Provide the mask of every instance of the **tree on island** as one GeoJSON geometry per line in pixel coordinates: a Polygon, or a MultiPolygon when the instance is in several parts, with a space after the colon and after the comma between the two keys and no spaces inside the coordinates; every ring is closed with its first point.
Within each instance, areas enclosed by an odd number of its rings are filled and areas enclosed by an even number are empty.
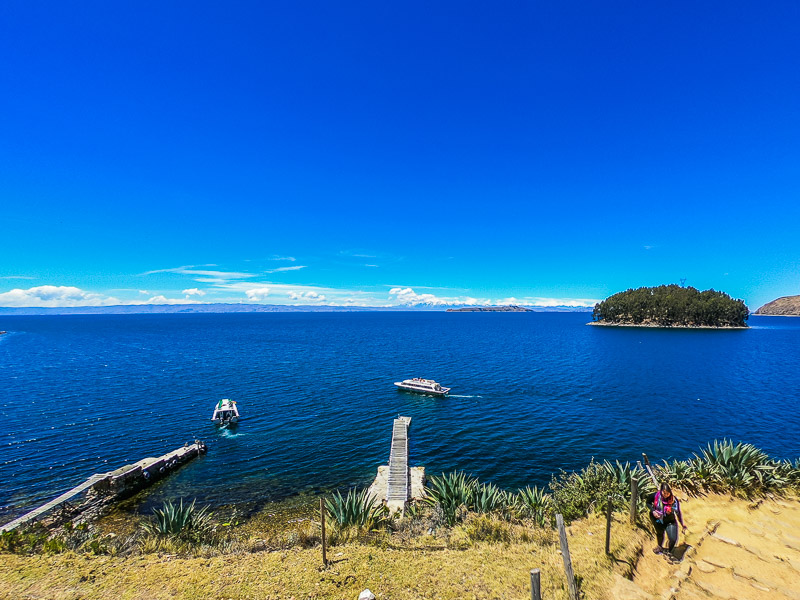
{"type": "Polygon", "coordinates": [[[746,322],[749,317],[749,310],[742,300],[735,300],[725,293],[713,290],[700,291],[693,287],[683,287],[674,284],[626,290],[613,295],[596,305],[593,311],[593,320],[599,323],[690,327],[695,326],[718,327],[747,327],[746,322]]]}

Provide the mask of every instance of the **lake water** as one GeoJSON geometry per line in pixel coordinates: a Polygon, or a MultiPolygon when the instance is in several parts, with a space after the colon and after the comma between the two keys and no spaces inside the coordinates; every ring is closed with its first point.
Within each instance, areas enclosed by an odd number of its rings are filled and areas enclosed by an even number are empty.
{"type": "Polygon", "coordinates": [[[197,438],[208,442],[209,453],[186,466],[153,492],[154,498],[185,496],[206,503],[259,503],[309,492],[366,485],[388,458],[392,418],[410,415],[410,463],[425,466],[430,475],[459,468],[508,489],[548,482],[553,472],[582,468],[593,457],[636,461],[644,450],[653,459],[686,458],[709,440],[726,437],[753,443],[778,458],[800,457],[800,318],[752,317],[748,331],[671,330],[588,327],[586,313],[372,313],[175,314],[171,315],[0,316],[0,373],[0,523],[86,479],[89,475],[167,452],[197,438]],[[399,392],[391,383],[414,376],[432,378],[454,389],[446,399],[399,392]],[[235,399],[244,417],[236,432],[216,430],[209,421],[215,402],[224,397],[235,399]]]}

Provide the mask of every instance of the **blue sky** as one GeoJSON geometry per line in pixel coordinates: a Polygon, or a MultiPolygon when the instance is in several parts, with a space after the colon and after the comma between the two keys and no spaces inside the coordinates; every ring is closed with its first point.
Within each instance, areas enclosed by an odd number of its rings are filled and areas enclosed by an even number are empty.
{"type": "Polygon", "coordinates": [[[800,5],[793,1],[761,3],[521,2],[387,3],[362,2],[38,2],[9,0],[0,9],[0,306],[185,302],[393,305],[501,302],[586,305],[628,287],[678,282],[726,291],[754,308],[780,295],[800,294],[800,45],[797,34],[800,5]]]}

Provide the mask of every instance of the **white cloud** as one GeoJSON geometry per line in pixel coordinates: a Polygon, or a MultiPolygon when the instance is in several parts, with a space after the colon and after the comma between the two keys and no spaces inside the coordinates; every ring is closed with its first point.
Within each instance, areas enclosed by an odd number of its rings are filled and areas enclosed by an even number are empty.
{"type": "Polygon", "coordinates": [[[290,291],[287,295],[291,300],[298,301],[303,301],[322,302],[326,300],[326,296],[317,292],[313,291],[300,292],[290,291]]]}
{"type": "MultiPolygon", "coordinates": [[[[184,266],[173,268],[153,270],[141,274],[144,276],[166,273],[171,273],[193,277],[195,282],[222,286],[236,280],[243,280],[258,277],[263,274],[275,273],[300,270],[308,267],[304,265],[280,267],[259,273],[252,273],[229,271],[210,270],[193,266],[184,266]]],[[[280,260],[288,260],[293,257],[280,257],[280,260]]],[[[202,265],[204,267],[215,265],[202,265]]]]}
{"type": "Polygon", "coordinates": [[[593,307],[601,300],[595,299],[583,299],[561,298],[533,298],[532,306],[547,307],[565,307],[582,308],[593,307]]]}
{"type": "Polygon", "coordinates": [[[255,302],[260,302],[265,300],[270,293],[270,289],[266,287],[261,287],[250,289],[245,291],[248,300],[255,302]]]}
{"type": "Polygon", "coordinates": [[[121,303],[118,299],[100,294],[88,292],[76,287],[44,285],[30,288],[26,290],[20,289],[13,289],[4,293],[0,293],[0,306],[11,307],[67,307],[90,306],[102,306],[117,305],[121,303]]]}
{"type": "Polygon", "coordinates": [[[520,299],[513,297],[497,301],[495,305],[502,306],[513,305],[539,307],[544,308],[562,307],[581,308],[594,307],[600,300],[592,299],[552,298],[536,297],[527,297],[520,299]]]}
{"type": "Polygon", "coordinates": [[[197,288],[192,288],[190,289],[186,289],[182,291],[182,294],[189,296],[195,295],[200,296],[202,296],[206,295],[206,292],[197,288]]]}
{"type": "MultiPolygon", "coordinates": [[[[148,271],[142,274],[144,276],[163,273],[172,273],[191,276],[195,277],[195,281],[207,283],[215,283],[238,279],[245,279],[257,276],[256,274],[240,272],[228,272],[215,270],[199,269],[192,265],[180,267],[148,271]]],[[[214,266],[212,265],[202,265],[205,266],[214,266]]]]}
{"type": "Polygon", "coordinates": [[[203,302],[196,300],[191,300],[187,298],[170,299],[162,295],[158,295],[150,298],[146,301],[142,302],[131,302],[125,304],[137,304],[170,305],[193,304],[199,304],[203,302]]]}
{"type": "Polygon", "coordinates": [[[264,272],[267,273],[272,273],[301,270],[308,267],[303,265],[299,265],[297,266],[280,267],[270,270],[264,272]]]}
{"type": "Polygon", "coordinates": [[[414,306],[423,305],[436,306],[454,303],[450,300],[444,299],[428,293],[424,294],[418,294],[410,287],[406,288],[396,287],[389,290],[390,298],[400,305],[414,306]]]}
{"type": "MultiPolygon", "coordinates": [[[[7,307],[31,307],[54,308],[106,306],[157,304],[197,304],[201,301],[184,298],[169,299],[163,295],[155,295],[146,300],[123,301],[113,296],[83,290],[73,286],[59,286],[45,285],[30,288],[26,290],[20,289],[14,289],[4,293],[0,293],[0,306],[7,307]]],[[[139,290],[139,293],[147,294],[147,290],[139,290]]]]}
{"type": "Polygon", "coordinates": [[[364,266],[366,267],[377,268],[380,266],[376,264],[365,264],[364,266]]]}
{"type": "Polygon", "coordinates": [[[475,306],[478,305],[482,305],[487,306],[491,304],[490,300],[486,299],[478,299],[470,297],[465,297],[461,303],[465,305],[475,306]]]}
{"type": "Polygon", "coordinates": [[[341,256],[359,258],[377,258],[376,254],[368,254],[360,251],[348,250],[341,250],[338,254],[341,256]]]}
{"type": "Polygon", "coordinates": [[[11,275],[7,276],[0,276],[0,279],[17,279],[28,280],[32,280],[36,279],[36,278],[32,276],[20,275],[11,275]]]}
{"type": "Polygon", "coordinates": [[[505,299],[504,299],[497,302],[497,305],[500,306],[519,305],[524,303],[524,302],[514,297],[510,297],[505,299]]]}
{"type": "Polygon", "coordinates": [[[139,294],[146,295],[148,295],[150,292],[147,290],[138,290],[139,294]]]}
{"type": "Polygon", "coordinates": [[[284,261],[295,262],[297,258],[290,256],[277,256],[277,255],[269,258],[268,260],[279,261],[284,261]]]}

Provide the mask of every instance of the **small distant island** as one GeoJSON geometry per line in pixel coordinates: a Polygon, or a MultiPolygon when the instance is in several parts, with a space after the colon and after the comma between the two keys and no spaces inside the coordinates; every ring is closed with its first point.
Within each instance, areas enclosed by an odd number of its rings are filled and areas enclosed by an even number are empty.
{"type": "Polygon", "coordinates": [[[508,306],[495,306],[473,307],[455,308],[447,309],[446,312],[536,312],[531,309],[514,305],[510,305],[508,306]]]}
{"type": "Polygon", "coordinates": [[[752,314],[762,316],[800,316],[800,295],[794,296],[787,296],[779,298],[766,304],[752,314]]]}
{"type": "Polygon", "coordinates": [[[592,325],[693,328],[747,328],[746,322],[749,316],[749,311],[743,300],[735,300],[725,293],[713,290],[700,291],[692,287],[684,287],[674,284],[654,287],[643,287],[624,291],[613,295],[594,306],[592,325]]]}

